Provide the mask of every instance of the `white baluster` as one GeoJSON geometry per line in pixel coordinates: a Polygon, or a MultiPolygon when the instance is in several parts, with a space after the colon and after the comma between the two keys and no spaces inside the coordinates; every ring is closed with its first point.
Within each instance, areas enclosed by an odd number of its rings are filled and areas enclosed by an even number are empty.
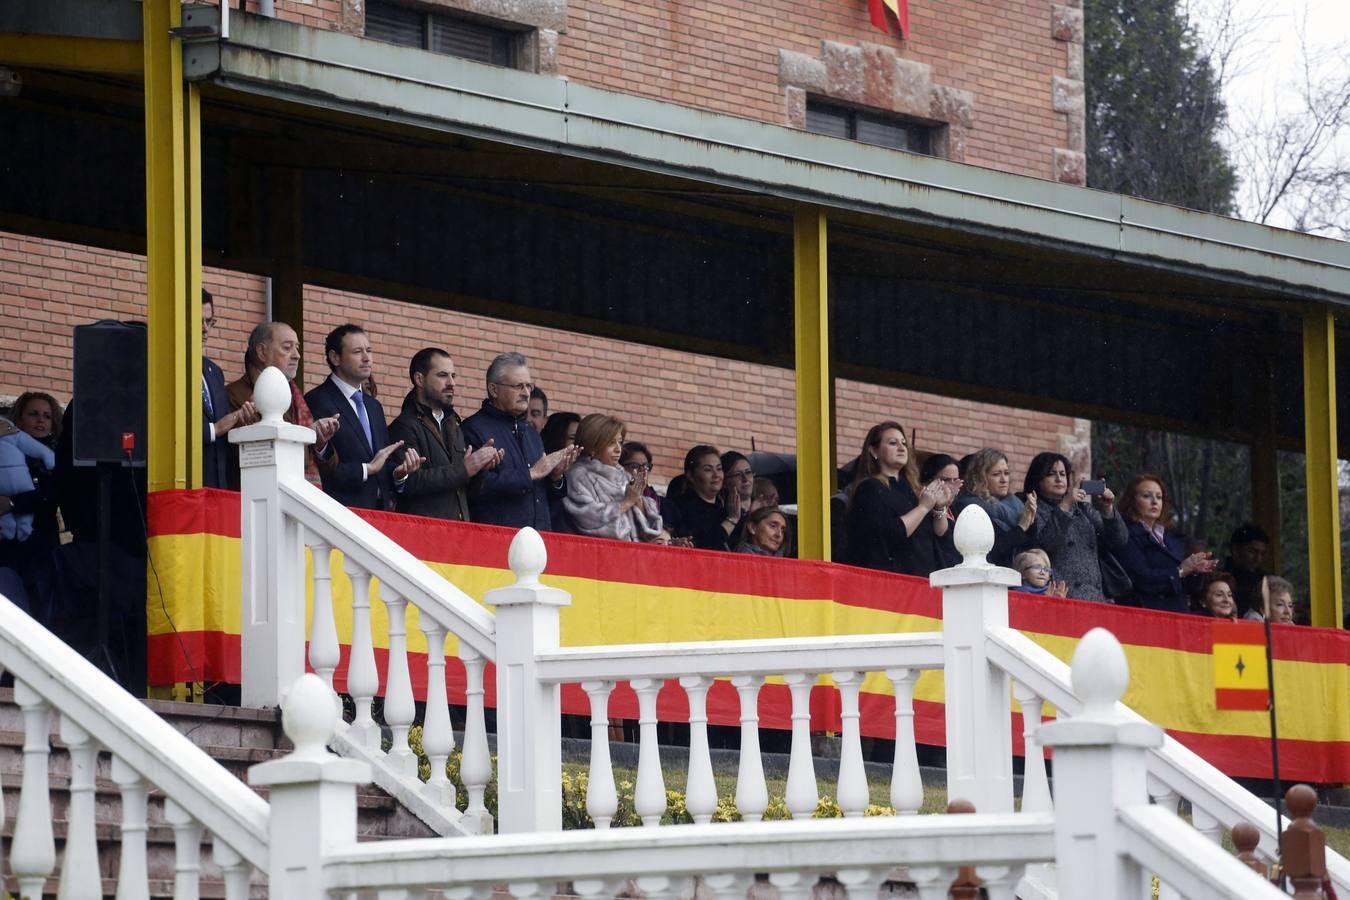
{"type": "Polygon", "coordinates": [[[618,808],[618,797],[613,776],[608,729],[608,702],[615,683],[611,681],[598,680],[583,682],[581,686],[589,698],[591,711],[591,744],[586,801],[586,808],[594,823],[596,829],[608,829],[618,808]]]}
{"type": "Polygon", "coordinates": [[[408,732],[415,719],[415,705],[411,684],[407,652],[407,633],[406,624],[407,600],[382,585],[380,593],[387,609],[389,647],[384,708],[384,718],[392,733],[392,742],[388,757],[393,771],[405,777],[415,777],[417,773],[417,760],[408,744],[408,732]]]}
{"type": "Polygon", "coordinates": [[[647,827],[657,827],[666,808],[666,797],[657,736],[657,696],[663,684],[661,679],[642,678],[632,680],[631,685],[639,699],[639,725],[640,729],[639,762],[634,802],[635,810],[647,827]]]}
{"type": "Polygon", "coordinates": [[[350,731],[353,737],[368,749],[379,751],[381,733],[372,716],[372,701],[379,689],[379,676],[375,661],[370,616],[370,573],[345,556],[343,568],[350,578],[352,587],[353,619],[352,636],[347,676],[347,690],[354,700],[355,714],[350,731]]]}
{"type": "Polygon", "coordinates": [[[777,890],[780,900],[807,900],[817,879],[814,875],[809,876],[798,870],[770,872],[768,878],[771,885],[777,890]]]}
{"type": "Polygon", "coordinates": [[[1221,845],[1222,841],[1223,828],[1217,818],[1207,812],[1199,806],[1192,803],[1192,821],[1195,828],[1207,837],[1211,841],[1217,845],[1221,845]]]}
{"type": "Polygon", "coordinates": [[[845,890],[849,898],[856,900],[869,900],[878,896],[881,886],[884,882],[887,870],[883,868],[874,869],[873,868],[856,868],[840,869],[835,872],[835,877],[845,890]]]}
{"type": "Polygon", "coordinates": [[[662,900],[672,896],[674,883],[670,877],[663,875],[648,875],[635,878],[636,886],[647,900],[662,900]]]}
{"type": "Polygon", "coordinates": [[[99,748],[87,731],[63,714],[60,718],[60,736],[67,746],[70,762],[70,777],[67,836],[63,856],[58,900],[76,900],[80,898],[101,899],[102,893],[95,828],[95,769],[99,748]]]}
{"type": "MultiPolygon", "coordinates": [[[[1180,795],[1150,774],[1147,779],[1147,790],[1156,805],[1174,814],[1178,812],[1180,801],[1180,795]]],[[[1167,883],[1160,881],[1158,900],[1182,900],[1181,895],[1167,883]]]]}
{"type": "Polygon", "coordinates": [[[1013,686],[1014,695],[1021,707],[1024,725],[1024,770],[1021,812],[1049,812],[1053,809],[1045,763],[1044,749],[1037,743],[1035,732],[1040,727],[1045,700],[1031,688],[1015,680],[1013,686]]]}
{"type": "Polygon", "coordinates": [[[174,894],[175,900],[198,900],[200,884],[200,854],[204,828],[173,800],[166,797],[164,803],[164,818],[172,827],[175,839],[175,880],[174,894]]]}
{"type": "Polygon", "coordinates": [[[454,748],[454,738],[449,713],[445,671],[446,666],[445,653],[446,629],[437,623],[428,615],[419,615],[419,625],[427,640],[427,695],[422,740],[423,751],[430,761],[430,776],[423,788],[424,796],[437,805],[451,807],[456,805],[455,791],[447,776],[446,768],[448,759],[454,748]]]}
{"type": "Polygon", "coordinates": [[[333,688],[333,675],[340,661],[340,651],[332,603],[331,578],[331,546],[311,536],[311,552],[313,571],[313,607],[311,619],[309,650],[309,664],[329,687],[333,688]]]}
{"type": "Polygon", "coordinates": [[[747,895],[754,882],[753,874],[740,872],[732,873],[713,873],[703,876],[702,883],[718,900],[747,900],[747,895]]]}
{"type": "Polygon", "coordinates": [[[147,781],[115,754],[112,758],[112,777],[120,788],[122,812],[119,871],[116,900],[148,900],[147,823],[147,781]]]}
{"type": "MultiPolygon", "coordinates": [[[[375,891],[378,900],[409,900],[413,896],[410,890],[405,888],[388,888],[375,891]]],[[[425,897],[425,891],[421,894],[425,897]]]]}
{"type": "Polygon", "coordinates": [[[841,710],[841,750],[837,791],[837,800],[846,817],[860,817],[864,814],[870,798],[861,746],[859,694],[862,681],[862,672],[833,672],[832,677],[840,692],[841,710]]]}
{"type": "Polygon", "coordinates": [[[923,804],[923,786],[918,764],[914,726],[913,690],[919,674],[918,669],[888,669],[885,674],[892,683],[895,696],[895,742],[890,801],[898,815],[916,814],[923,804]]]}
{"type": "Polygon", "coordinates": [[[975,875],[984,881],[984,890],[990,900],[1016,900],[1015,888],[1018,882],[1017,867],[1007,866],[981,866],[976,868],[975,875]]]}
{"type": "Polygon", "coordinates": [[[810,693],[817,677],[812,673],[792,673],[784,677],[792,695],[792,735],[785,801],[794,819],[810,818],[818,804],[819,797],[810,738],[810,693]]]}
{"type": "Polygon", "coordinates": [[[764,682],[763,675],[733,676],[732,683],[739,695],[741,731],[738,773],[735,800],[738,810],[745,821],[760,821],[768,804],[768,796],[759,744],[757,703],[759,690],[764,682]]]}
{"type": "Polygon", "coordinates": [[[14,683],[14,698],[22,713],[25,731],[21,789],[10,860],[11,870],[18,879],[21,897],[42,897],[42,890],[55,865],[55,852],[48,778],[50,705],[24,682],[16,679],[14,683]]]}
{"type": "Polygon", "coordinates": [[[707,676],[680,676],[679,683],[686,693],[689,710],[690,742],[686,792],[686,808],[696,824],[705,824],[711,821],[717,805],[717,795],[710,754],[707,729],[707,694],[714,680],[707,676]]]}
{"type": "Polygon", "coordinates": [[[232,848],[217,837],[213,837],[212,850],[213,860],[222,869],[226,900],[248,900],[250,889],[251,866],[232,848]]]}
{"type": "Polygon", "coordinates": [[[481,833],[490,835],[493,831],[492,818],[485,805],[485,790],[492,777],[492,765],[488,747],[484,713],[484,677],[485,659],[481,654],[461,643],[460,655],[466,671],[466,719],[461,766],[461,777],[468,795],[466,816],[478,819],[481,833]]]}
{"type": "Polygon", "coordinates": [[[910,867],[909,875],[917,887],[921,900],[948,900],[951,884],[957,873],[956,867],[948,866],[926,866],[922,867],[910,867]]]}

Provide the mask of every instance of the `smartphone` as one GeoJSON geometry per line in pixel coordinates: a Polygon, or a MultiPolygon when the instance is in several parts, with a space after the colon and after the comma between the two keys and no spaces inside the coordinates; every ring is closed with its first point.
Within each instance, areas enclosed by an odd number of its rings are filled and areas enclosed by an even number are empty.
{"type": "Polygon", "coordinates": [[[1080,487],[1085,493],[1091,496],[1100,496],[1104,494],[1106,489],[1106,485],[1104,480],[1085,480],[1081,482],[1080,487]]]}

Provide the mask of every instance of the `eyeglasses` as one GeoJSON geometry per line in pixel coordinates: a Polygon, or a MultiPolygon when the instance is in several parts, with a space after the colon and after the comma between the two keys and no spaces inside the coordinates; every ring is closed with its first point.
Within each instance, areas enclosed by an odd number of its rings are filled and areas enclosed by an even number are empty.
{"type": "Polygon", "coordinates": [[[962,479],[958,476],[953,476],[949,477],[939,477],[939,480],[945,483],[953,483],[960,482],[962,479]]]}
{"type": "Polygon", "coordinates": [[[1024,567],[1021,571],[1024,573],[1031,572],[1047,575],[1051,573],[1050,567],[1038,564],[1035,564],[1024,567]]]}
{"type": "Polygon", "coordinates": [[[513,383],[496,382],[498,386],[504,387],[514,392],[532,392],[535,386],[533,383],[525,382],[511,384],[513,383]]]}
{"type": "Polygon", "coordinates": [[[747,470],[738,471],[732,472],[730,477],[741,479],[753,479],[755,476],[754,470],[747,470]]]}
{"type": "Polygon", "coordinates": [[[214,328],[217,324],[217,320],[214,316],[207,318],[203,318],[202,321],[203,326],[210,328],[214,328]]]}
{"type": "Polygon", "coordinates": [[[629,471],[638,472],[636,471],[648,472],[652,471],[653,467],[651,463],[642,463],[631,462],[623,464],[623,468],[629,471]]]}

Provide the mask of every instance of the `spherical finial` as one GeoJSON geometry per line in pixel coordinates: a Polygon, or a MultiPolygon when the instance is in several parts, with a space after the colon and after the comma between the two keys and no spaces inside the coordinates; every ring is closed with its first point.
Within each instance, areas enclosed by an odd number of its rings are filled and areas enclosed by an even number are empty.
{"type": "Polygon", "coordinates": [[[283,705],[282,723],[284,733],[295,745],[295,755],[304,757],[327,756],[327,741],[335,734],[337,723],[337,708],[334,702],[334,694],[320,677],[312,673],[306,673],[294,682],[283,705]]]}
{"type": "Polygon", "coordinates": [[[954,531],[954,543],[957,550],[963,557],[962,566],[978,566],[987,565],[986,556],[994,546],[994,534],[992,522],[984,509],[977,503],[971,503],[959,514],[954,531]]]}
{"type": "Polygon", "coordinates": [[[1241,820],[1232,827],[1232,840],[1239,853],[1250,853],[1255,851],[1260,841],[1260,832],[1253,824],[1241,820]]]}
{"type": "Polygon", "coordinates": [[[1317,795],[1314,789],[1305,784],[1296,784],[1287,791],[1285,797],[1285,803],[1289,811],[1290,817],[1295,819],[1310,818],[1317,804],[1317,795]]]}
{"type": "Polygon", "coordinates": [[[254,387],[253,400],[261,416],[262,421],[269,424],[280,424],[292,401],[291,391],[285,375],[275,367],[267,367],[256,380],[254,387]]]}
{"type": "Polygon", "coordinates": [[[508,554],[508,564],[516,578],[516,585],[535,585],[539,583],[539,576],[545,569],[547,562],[547,552],[542,538],[534,528],[526,526],[518,531],[510,546],[508,554]]]}
{"type": "Polygon", "coordinates": [[[1121,699],[1129,683],[1129,667],[1121,645],[1112,633],[1098,626],[1089,631],[1079,642],[1071,660],[1071,680],[1074,692],[1084,703],[1080,716],[1109,716],[1113,711],[1114,704],[1121,699]]]}

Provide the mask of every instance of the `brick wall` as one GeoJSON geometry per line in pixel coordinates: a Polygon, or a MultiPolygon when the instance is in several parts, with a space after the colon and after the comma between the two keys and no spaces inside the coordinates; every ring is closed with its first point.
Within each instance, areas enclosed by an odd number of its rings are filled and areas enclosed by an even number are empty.
{"type": "MultiPolygon", "coordinates": [[[[961,146],[954,158],[1004,171],[1081,182],[1082,170],[1066,168],[1064,155],[1081,156],[1081,106],[1052,96],[1056,83],[1081,86],[1081,65],[1070,64],[1081,39],[1081,0],[1002,0],[909,0],[910,40],[884,34],[870,25],[866,0],[762,0],[756,4],[719,0],[658,0],[649,4],[618,0],[422,0],[415,5],[459,10],[541,27],[540,67],[577,82],[777,124],[798,124],[793,108],[801,102],[780,79],[780,51],[819,58],[824,40],[853,49],[895,51],[903,62],[931,68],[931,83],[943,93],[920,103],[877,103],[861,86],[856,94],[822,83],[817,93],[948,122],[973,117],[961,126],[961,146]],[[954,117],[946,107],[956,95],[963,110],[954,117]]],[[[294,21],[359,33],[365,28],[362,0],[277,0],[277,15],[294,21]]]]}
{"type": "MultiPolygon", "coordinates": [[[[366,326],[374,346],[380,398],[392,417],[408,388],[407,361],[416,350],[431,344],[447,348],[455,359],[460,385],[456,407],[463,416],[474,412],[484,394],[482,375],[495,353],[514,348],[529,357],[533,378],[548,392],[553,410],[608,411],[626,419],[630,437],[647,442],[655,456],[657,481],[675,475],[687,447],[699,442],[748,451],[752,435],[758,449],[791,452],[794,446],[794,391],[792,371],[628,343],[311,287],[306,290],[304,381],[311,387],[327,373],[322,354],[322,337],[337,324],[353,320],[366,326]]],[[[10,398],[27,389],[48,391],[64,402],[69,398],[73,325],[102,318],[144,318],[144,258],[0,232],[0,352],[13,363],[0,370],[0,394],[10,398]]],[[[879,419],[894,417],[917,432],[920,448],[961,454],[985,444],[1008,450],[1014,470],[1020,472],[1034,452],[1083,444],[1085,423],[1068,418],[843,381],[837,383],[839,462],[857,453],[867,428],[879,419]]],[[[264,315],[262,279],[208,268],[202,282],[215,295],[218,323],[205,348],[231,380],[239,375],[248,332],[264,315]]]]}

